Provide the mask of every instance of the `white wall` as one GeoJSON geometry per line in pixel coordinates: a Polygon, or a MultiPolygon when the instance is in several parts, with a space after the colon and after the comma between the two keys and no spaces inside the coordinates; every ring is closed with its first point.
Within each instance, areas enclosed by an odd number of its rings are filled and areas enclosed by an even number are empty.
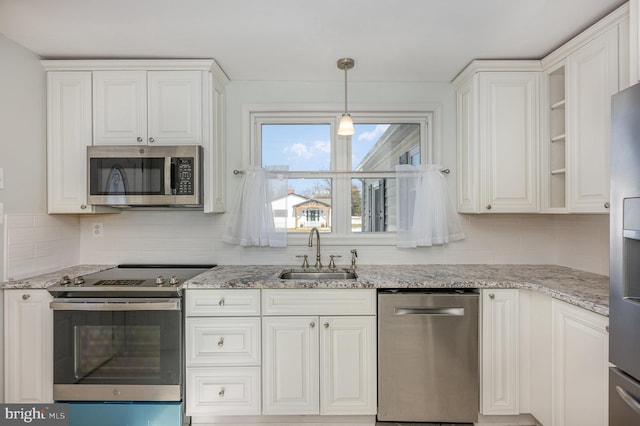
{"type": "MultiPolygon", "coordinates": [[[[46,208],[45,181],[45,127],[46,87],[45,74],[40,64],[38,56],[13,42],[0,34],[0,166],[4,171],[5,189],[0,189],[0,203],[4,204],[4,214],[17,213],[44,213],[46,208]]],[[[0,224],[0,240],[4,240],[4,226],[0,224]]],[[[0,245],[0,258],[4,257],[4,245],[0,245]]],[[[4,267],[0,263],[0,277],[5,275],[4,267]]]]}

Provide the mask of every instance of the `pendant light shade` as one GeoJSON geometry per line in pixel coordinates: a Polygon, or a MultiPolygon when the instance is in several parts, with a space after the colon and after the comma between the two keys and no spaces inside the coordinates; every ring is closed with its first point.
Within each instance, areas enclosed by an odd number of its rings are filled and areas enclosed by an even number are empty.
{"type": "Polygon", "coordinates": [[[353,121],[350,114],[348,113],[347,100],[347,70],[353,68],[355,64],[354,60],[351,58],[342,58],[337,61],[337,65],[339,69],[343,69],[345,73],[345,105],[344,112],[340,121],[337,133],[341,136],[349,136],[354,134],[355,132],[353,121]]]}

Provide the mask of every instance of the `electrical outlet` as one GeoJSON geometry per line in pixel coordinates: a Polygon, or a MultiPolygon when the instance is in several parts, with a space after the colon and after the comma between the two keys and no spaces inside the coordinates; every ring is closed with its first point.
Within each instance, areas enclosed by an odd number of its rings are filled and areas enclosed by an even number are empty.
{"type": "Polygon", "coordinates": [[[4,177],[3,168],[0,168],[0,189],[4,189],[4,177]]]}
{"type": "Polygon", "coordinates": [[[94,237],[100,237],[100,238],[104,236],[103,223],[93,223],[92,226],[92,233],[94,237]]]}

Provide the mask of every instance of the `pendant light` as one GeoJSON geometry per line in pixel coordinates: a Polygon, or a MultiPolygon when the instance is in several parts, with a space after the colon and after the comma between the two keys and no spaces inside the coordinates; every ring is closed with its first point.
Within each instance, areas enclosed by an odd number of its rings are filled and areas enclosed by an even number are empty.
{"type": "Polygon", "coordinates": [[[337,133],[341,136],[349,136],[354,134],[355,132],[353,121],[350,114],[348,113],[347,104],[347,70],[353,68],[355,64],[354,60],[351,58],[342,58],[337,61],[337,67],[344,70],[345,74],[345,105],[344,112],[340,120],[338,129],[337,133]]]}

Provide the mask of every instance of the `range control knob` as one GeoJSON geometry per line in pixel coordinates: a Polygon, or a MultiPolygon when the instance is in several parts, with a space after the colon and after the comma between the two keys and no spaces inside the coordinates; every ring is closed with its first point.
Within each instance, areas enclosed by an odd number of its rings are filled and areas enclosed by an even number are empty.
{"type": "Polygon", "coordinates": [[[78,286],[84,284],[85,282],[84,278],[81,276],[79,276],[74,279],[74,284],[78,286]]]}
{"type": "Polygon", "coordinates": [[[70,285],[71,283],[71,281],[68,275],[64,275],[60,280],[60,284],[64,286],[70,285]]]}
{"type": "Polygon", "coordinates": [[[160,276],[159,275],[156,279],[156,285],[161,286],[165,283],[165,281],[164,277],[160,276]]]}
{"type": "Polygon", "coordinates": [[[179,284],[179,280],[176,276],[172,276],[169,282],[171,284],[169,285],[177,286],[179,284]]]}

